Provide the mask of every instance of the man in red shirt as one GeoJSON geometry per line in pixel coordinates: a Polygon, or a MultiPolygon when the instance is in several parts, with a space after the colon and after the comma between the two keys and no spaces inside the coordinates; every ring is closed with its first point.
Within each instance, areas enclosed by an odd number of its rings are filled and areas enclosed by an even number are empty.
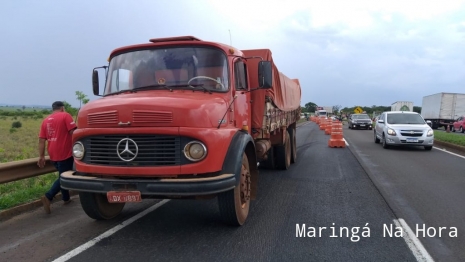
{"type": "Polygon", "coordinates": [[[45,143],[47,140],[47,148],[50,159],[59,173],[59,176],[50,189],[42,198],[43,205],[46,213],[51,214],[50,204],[57,193],[61,190],[63,203],[68,204],[71,200],[68,190],[61,189],[60,182],[60,177],[63,172],[72,170],[74,161],[72,154],[72,133],[77,127],[71,115],[64,110],[64,103],[60,101],[57,101],[52,104],[53,113],[43,120],[39,135],[39,159],[37,164],[41,168],[43,168],[45,164],[45,143]]]}

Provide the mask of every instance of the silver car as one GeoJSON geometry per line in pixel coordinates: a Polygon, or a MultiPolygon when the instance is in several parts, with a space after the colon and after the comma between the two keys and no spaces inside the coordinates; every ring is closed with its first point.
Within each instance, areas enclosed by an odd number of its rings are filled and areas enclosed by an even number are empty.
{"type": "Polygon", "coordinates": [[[399,146],[407,145],[412,146],[424,146],[424,150],[431,150],[434,143],[434,133],[432,129],[425,121],[420,114],[415,112],[397,111],[389,111],[381,114],[378,119],[374,128],[374,142],[378,143],[382,142],[383,148],[388,148],[392,145],[399,146]]]}

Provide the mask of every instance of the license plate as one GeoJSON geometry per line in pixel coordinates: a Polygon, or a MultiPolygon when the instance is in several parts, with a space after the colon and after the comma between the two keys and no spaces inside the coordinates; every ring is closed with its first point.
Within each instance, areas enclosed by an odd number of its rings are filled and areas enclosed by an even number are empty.
{"type": "Polygon", "coordinates": [[[109,203],[117,203],[136,202],[141,202],[141,196],[140,191],[109,191],[111,192],[107,192],[107,198],[109,203]]]}
{"type": "Polygon", "coordinates": [[[365,126],[365,124],[360,124],[360,126],[365,126]]]}
{"type": "Polygon", "coordinates": [[[413,142],[411,143],[416,142],[414,143],[418,142],[418,139],[417,138],[406,138],[406,142],[413,142]]]}

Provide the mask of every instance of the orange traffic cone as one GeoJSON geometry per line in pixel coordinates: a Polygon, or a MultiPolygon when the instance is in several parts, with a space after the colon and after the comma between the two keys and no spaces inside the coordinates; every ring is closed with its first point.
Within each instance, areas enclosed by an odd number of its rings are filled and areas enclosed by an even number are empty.
{"type": "Polygon", "coordinates": [[[320,118],[320,130],[325,130],[327,124],[327,120],[323,118],[320,118]]]}
{"type": "Polygon", "coordinates": [[[333,148],[335,147],[339,147],[344,148],[346,145],[345,141],[343,138],[342,123],[338,122],[340,123],[334,123],[333,129],[331,131],[331,136],[328,142],[328,146],[333,148]]]}
{"type": "Polygon", "coordinates": [[[332,128],[335,123],[330,120],[327,122],[327,125],[325,129],[325,133],[326,135],[330,135],[332,130],[332,128]]]}

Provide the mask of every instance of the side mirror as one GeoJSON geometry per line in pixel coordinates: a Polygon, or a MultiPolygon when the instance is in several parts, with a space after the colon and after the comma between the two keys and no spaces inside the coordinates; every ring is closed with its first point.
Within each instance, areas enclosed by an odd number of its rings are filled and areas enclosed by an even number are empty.
{"type": "Polygon", "coordinates": [[[380,119],[378,119],[377,123],[384,123],[384,120],[380,119]]]}
{"type": "Polygon", "coordinates": [[[271,88],[272,86],[272,66],[270,61],[260,61],[258,65],[258,73],[259,87],[262,88],[271,88]]]}
{"type": "Polygon", "coordinates": [[[92,81],[93,91],[94,95],[98,96],[99,94],[99,80],[98,71],[94,69],[92,75],[92,81]]]}
{"type": "Polygon", "coordinates": [[[429,124],[430,128],[432,125],[432,121],[428,120],[426,122],[428,126],[429,124]]]}

